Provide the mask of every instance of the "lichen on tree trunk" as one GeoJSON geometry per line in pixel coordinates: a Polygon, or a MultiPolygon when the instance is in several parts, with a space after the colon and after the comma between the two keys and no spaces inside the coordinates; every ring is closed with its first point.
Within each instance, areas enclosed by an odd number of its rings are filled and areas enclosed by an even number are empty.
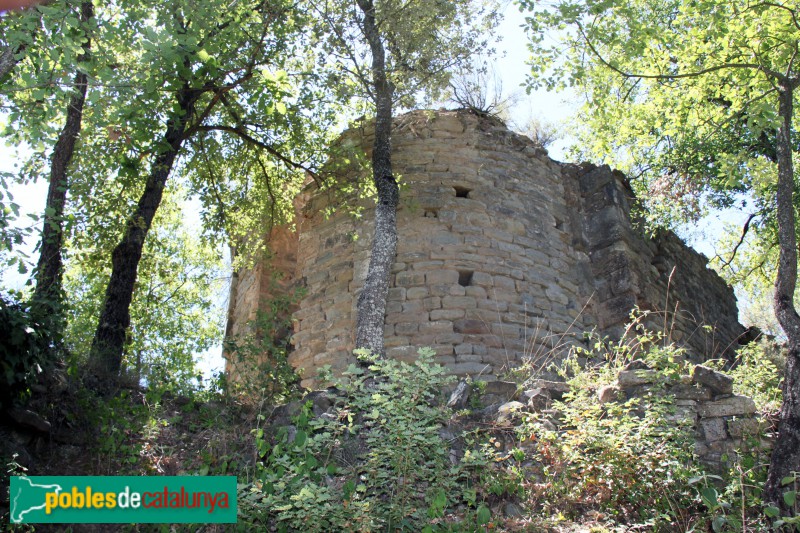
{"type": "Polygon", "coordinates": [[[372,56],[372,92],[376,106],[375,131],[372,158],[373,181],[377,191],[377,203],[375,211],[375,227],[367,276],[357,304],[356,331],[356,348],[366,349],[374,354],[384,355],[384,330],[385,312],[392,266],[396,257],[397,235],[396,211],[399,203],[399,188],[392,171],[391,152],[392,105],[393,89],[386,76],[385,51],[376,22],[374,3],[370,0],[358,0],[358,5],[364,14],[363,28],[372,56]]]}

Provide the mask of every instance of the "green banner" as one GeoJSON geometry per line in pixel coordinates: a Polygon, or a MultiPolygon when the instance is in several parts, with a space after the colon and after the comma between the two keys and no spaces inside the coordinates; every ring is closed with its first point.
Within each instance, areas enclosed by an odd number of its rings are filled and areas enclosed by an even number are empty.
{"type": "Polygon", "coordinates": [[[10,517],[12,523],[235,523],[237,518],[237,480],[235,476],[176,476],[172,477],[100,476],[15,476],[10,479],[10,517]]]}

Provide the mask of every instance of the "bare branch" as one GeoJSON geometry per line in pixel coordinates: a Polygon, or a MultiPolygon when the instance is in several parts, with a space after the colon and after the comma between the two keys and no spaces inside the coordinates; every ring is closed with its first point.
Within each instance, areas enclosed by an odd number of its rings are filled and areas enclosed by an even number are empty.
{"type": "Polygon", "coordinates": [[[733,249],[731,255],[730,259],[726,261],[721,258],[723,267],[730,267],[735,257],[738,250],[743,243],[746,236],[749,230],[751,221],[758,215],[755,214],[750,214],[747,219],[743,227],[739,240],[733,249]]]}

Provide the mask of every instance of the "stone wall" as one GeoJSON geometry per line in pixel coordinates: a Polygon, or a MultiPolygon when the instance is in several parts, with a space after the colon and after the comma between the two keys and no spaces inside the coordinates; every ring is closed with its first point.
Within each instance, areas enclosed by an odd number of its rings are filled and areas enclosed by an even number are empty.
{"type": "MultiPolygon", "coordinates": [[[[678,309],[678,313],[651,316],[654,325],[666,325],[673,339],[686,345],[698,360],[721,355],[741,333],[733,292],[717,275],[705,267],[706,260],[669,234],[654,240],[642,238],[631,225],[630,208],[634,198],[623,176],[604,167],[559,164],[527,138],[512,132],[499,122],[463,111],[413,112],[396,119],[393,137],[393,166],[402,183],[398,223],[399,241],[386,314],[386,355],[411,360],[419,346],[433,346],[439,361],[455,373],[490,380],[528,358],[540,367],[592,329],[603,335],[620,336],[633,306],[655,311],[678,309]],[[716,326],[710,336],[699,324],[716,326]]],[[[262,288],[276,270],[305,289],[294,315],[295,325],[290,363],[304,370],[303,385],[312,385],[316,369],[328,364],[340,371],[352,361],[355,307],[368,265],[372,226],[369,202],[319,189],[311,183],[298,200],[295,238],[269,236],[273,258],[240,277],[228,331],[237,332],[266,295],[262,288]],[[349,211],[355,204],[363,208],[360,219],[349,211]],[[249,275],[259,279],[243,290],[243,282],[249,275]]],[[[370,149],[372,136],[368,126],[347,132],[343,140],[370,149]]]]}
{"type": "Polygon", "coordinates": [[[600,389],[597,394],[601,402],[620,399],[625,400],[655,394],[674,396],[675,413],[673,417],[676,423],[680,421],[686,423],[695,430],[695,453],[701,461],[716,471],[723,472],[734,464],[738,452],[765,452],[771,449],[771,442],[762,438],[764,427],[759,426],[763,423],[756,413],[756,405],[750,397],[733,394],[733,380],[727,375],[699,364],[693,368],[691,375],[684,375],[674,382],[662,382],[663,374],[648,368],[640,361],[635,361],[618,374],[617,383],[600,389]]]}
{"type": "Polygon", "coordinates": [[[694,359],[698,361],[729,354],[744,331],[738,320],[738,312],[731,288],[718,276],[707,269],[708,258],[686,246],[673,232],[663,232],[652,239],[644,238],[631,224],[631,207],[635,199],[624,175],[604,167],[584,165],[565,165],[563,173],[571,178],[572,187],[578,188],[578,200],[572,200],[580,222],[574,224],[582,233],[579,240],[589,256],[596,295],[598,328],[614,337],[620,336],[633,308],[654,312],[647,321],[649,327],[665,332],[673,340],[688,347],[694,359]]]}

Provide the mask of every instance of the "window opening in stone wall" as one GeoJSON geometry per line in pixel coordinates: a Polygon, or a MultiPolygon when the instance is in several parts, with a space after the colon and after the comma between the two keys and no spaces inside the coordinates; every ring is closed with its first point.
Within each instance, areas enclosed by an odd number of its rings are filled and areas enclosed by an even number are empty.
{"type": "Polygon", "coordinates": [[[458,273],[459,275],[458,280],[458,284],[461,286],[466,287],[471,285],[473,276],[473,271],[463,270],[459,270],[458,273]]]}
{"type": "Polygon", "coordinates": [[[561,230],[563,230],[564,222],[564,221],[557,218],[555,218],[555,225],[556,229],[561,230]]]}
{"type": "Polygon", "coordinates": [[[438,209],[436,208],[426,208],[424,211],[423,216],[426,218],[438,218],[438,209]]]}
{"type": "Polygon", "coordinates": [[[472,190],[462,186],[454,186],[455,193],[456,197],[461,198],[469,198],[469,194],[472,190]]]}

